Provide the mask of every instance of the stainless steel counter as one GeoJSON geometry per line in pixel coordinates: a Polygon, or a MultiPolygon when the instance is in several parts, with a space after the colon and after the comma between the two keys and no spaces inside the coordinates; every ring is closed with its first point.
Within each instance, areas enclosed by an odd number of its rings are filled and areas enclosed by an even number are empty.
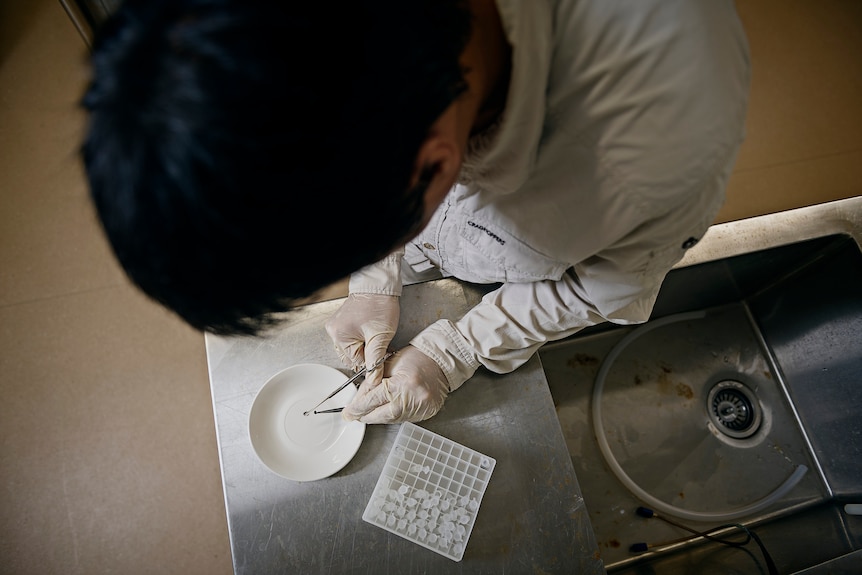
{"type": "MultiPolygon", "coordinates": [[[[297,363],[318,363],[342,369],[322,325],[341,303],[340,299],[306,306],[289,314],[283,327],[264,339],[205,337],[234,569],[237,574],[303,573],[363,573],[384,574],[435,573],[561,573],[598,574],[604,570],[546,380],[537,356],[512,374],[500,376],[482,370],[451,396],[440,413],[419,425],[497,460],[462,561],[456,562],[363,521],[361,517],[400,427],[396,425],[369,425],[357,455],[343,470],[328,478],[306,484],[283,479],[268,470],[253,454],[247,430],[249,412],[256,392],[274,373],[297,363]]],[[[401,325],[393,346],[400,348],[427,325],[440,318],[457,319],[481,297],[480,289],[449,279],[406,286],[402,298],[401,325]]]]}

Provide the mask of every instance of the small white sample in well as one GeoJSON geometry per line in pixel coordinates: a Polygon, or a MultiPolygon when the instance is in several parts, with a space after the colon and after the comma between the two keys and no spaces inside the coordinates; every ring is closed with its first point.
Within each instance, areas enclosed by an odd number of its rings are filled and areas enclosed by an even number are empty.
{"type": "Polygon", "coordinates": [[[463,552],[484,492],[495,463],[492,459],[461,447],[453,442],[410,423],[404,423],[400,430],[386,466],[379,479],[377,490],[362,518],[388,529],[393,533],[421,544],[457,561],[463,552]],[[477,464],[483,466],[484,470],[477,469],[477,464]]]}

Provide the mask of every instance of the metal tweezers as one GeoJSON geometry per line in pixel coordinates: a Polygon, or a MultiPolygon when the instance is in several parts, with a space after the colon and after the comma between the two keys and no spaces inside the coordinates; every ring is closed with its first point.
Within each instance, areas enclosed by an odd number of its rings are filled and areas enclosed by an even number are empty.
{"type": "Polygon", "coordinates": [[[315,409],[337,394],[349,385],[356,382],[361,377],[375,370],[383,364],[388,359],[396,352],[388,352],[371,366],[370,370],[368,370],[364,367],[342,384],[325,398],[312,408],[307,411],[303,412],[304,417],[312,414],[336,413],[342,411],[344,407],[319,411],[315,409]]]}

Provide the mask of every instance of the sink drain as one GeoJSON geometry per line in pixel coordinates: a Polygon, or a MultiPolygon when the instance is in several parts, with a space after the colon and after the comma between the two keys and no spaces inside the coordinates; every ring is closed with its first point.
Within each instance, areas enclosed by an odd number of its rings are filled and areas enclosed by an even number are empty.
{"type": "Polygon", "coordinates": [[[751,390],[738,381],[726,380],[718,383],[711,389],[707,399],[707,409],[711,420],[716,428],[729,437],[736,439],[743,439],[752,436],[760,427],[762,416],[759,402],[751,390]]]}

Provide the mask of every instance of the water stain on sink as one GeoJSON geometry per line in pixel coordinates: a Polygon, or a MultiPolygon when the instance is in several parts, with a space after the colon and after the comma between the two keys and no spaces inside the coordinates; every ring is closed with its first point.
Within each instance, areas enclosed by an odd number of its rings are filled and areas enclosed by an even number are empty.
{"type": "Polygon", "coordinates": [[[677,393],[680,397],[684,397],[686,399],[693,399],[694,395],[694,392],[691,387],[686,384],[682,383],[678,383],[676,387],[677,393]]]}
{"type": "MultiPolygon", "coordinates": [[[[657,393],[661,395],[675,395],[689,400],[694,398],[694,392],[691,386],[683,382],[676,381],[671,378],[671,374],[673,374],[673,368],[665,364],[660,364],[660,372],[656,381],[657,385],[657,393]]],[[[634,374],[634,384],[638,386],[643,384],[643,380],[640,374],[634,374]]]]}
{"type": "Polygon", "coordinates": [[[577,353],[566,362],[568,366],[574,369],[582,367],[599,367],[599,360],[597,357],[590,355],[581,353],[577,353]]]}

